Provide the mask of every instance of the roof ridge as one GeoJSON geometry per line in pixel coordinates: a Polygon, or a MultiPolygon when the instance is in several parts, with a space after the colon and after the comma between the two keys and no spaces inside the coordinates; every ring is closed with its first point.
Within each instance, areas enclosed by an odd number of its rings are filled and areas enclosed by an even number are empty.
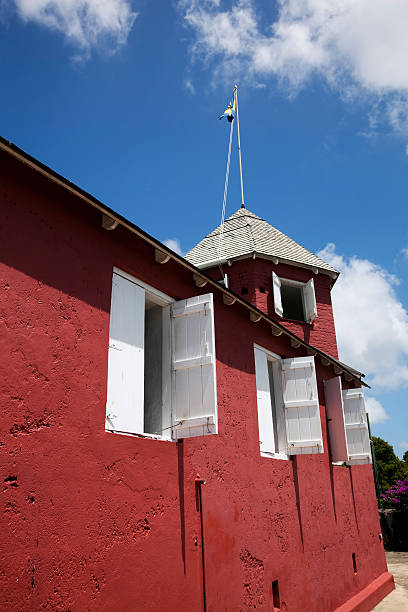
{"type": "Polygon", "coordinates": [[[247,216],[263,220],[254,213],[248,209],[246,208],[240,208],[231,215],[224,221],[227,221],[233,217],[236,216],[247,216]]]}
{"type": "Polygon", "coordinates": [[[253,231],[252,225],[248,220],[247,223],[249,227],[249,231],[252,243],[253,249],[253,251],[256,251],[256,240],[253,231]]]}
{"type": "MultiPolygon", "coordinates": [[[[219,235],[221,229],[224,234],[225,232],[225,225],[230,222],[234,221],[238,218],[248,217],[259,220],[264,221],[262,219],[250,211],[246,209],[239,209],[231,215],[220,224],[213,230],[202,239],[207,238],[211,236],[219,235]],[[241,211],[245,210],[245,213],[241,212],[241,211]]],[[[226,231],[231,231],[230,229],[226,231]]],[[[249,226],[249,223],[246,224],[249,226]]]]}

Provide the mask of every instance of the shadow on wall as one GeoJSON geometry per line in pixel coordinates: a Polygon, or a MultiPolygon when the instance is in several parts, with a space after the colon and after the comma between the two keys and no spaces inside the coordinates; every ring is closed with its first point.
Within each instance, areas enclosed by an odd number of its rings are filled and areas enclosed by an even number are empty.
{"type": "Polygon", "coordinates": [[[2,211],[2,223],[0,229],[1,253],[1,261],[7,265],[38,281],[39,285],[46,285],[108,313],[110,305],[111,264],[106,270],[103,259],[107,256],[106,242],[109,238],[100,232],[101,214],[40,175],[5,158],[1,160],[0,180],[2,185],[0,196],[0,204],[2,211]],[[101,272],[106,273],[107,279],[101,278],[101,272]]]}
{"type": "Polygon", "coordinates": [[[102,214],[80,199],[49,180],[5,155],[0,157],[0,205],[2,212],[2,223],[0,227],[0,261],[45,285],[109,314],[113,266],[117,266],[146,282],[154,285],[163,284],[162,291],[172,290],[171,295],[177,299],[184,297],[182,284],[191,273],[177,269],[177,264],[170,261],[166,266],[166,274],[163,276],[163,268],[154,262],[154,248],[121,227],[111,231],[101,230],[102,214]]]}
{"type": "MultiPolygon", "coordinates": [[[[20,283],[18,275],[3,279],[13,289],[16,300],[41,304],[44,311],[51,306],[57,314],[63,314],[65,295],[72,299],[72,307],[76,309],[75,299],[99,310],[101,326],[105,324],[110,311],[113,266],[118,267],[163,291],[177,300],[201,293],[193,283],[191,273],[170,260],[164,268],[154,261],[154,248],[121,227],[109,232],[101,229],[102,213],[39,174],[3,155],[0,165],[0,205],[2,212],[2,223],[0,227],[0,261],[11,269],[17,270],[38,283],[20,283]],[[55,289],[60,295],[45,291],[46,286],[55,289]]],[[[254,328],[250,340],[242,323],[242,306],[233,309],[215,308],[216,331],[223,330],[217,337],[217,361],[247,374],[254,375],[253,342],[265,343],[265,327],[254,328]]],[[[286,340],[275,337],[274,342],[282,357],[289,356],[286,340]]],[[[214,293],[215,303],[222,303],[221,296],[214,293]]],[[[243,390],[245,398],[248,390],[243,390]]]]}

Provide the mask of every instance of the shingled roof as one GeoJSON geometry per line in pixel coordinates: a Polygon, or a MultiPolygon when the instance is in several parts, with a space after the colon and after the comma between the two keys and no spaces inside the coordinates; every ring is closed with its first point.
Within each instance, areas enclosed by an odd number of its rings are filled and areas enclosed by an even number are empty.
{"type": "Polygon", "coordinates": [[[250,256],[254,254],[271,258],[276,258],[283,262],[291,262],[307,268],[316,268],[337,278],[338,273],[334,268],[259,217],[246,209],[240,208],[221,225],[209,234],[190,251],[186,254],[185,258],[196,266],[204,268],[209,267],[215,260],[241,258],[246,255],[250,256]],[[219,240],[222,233],[222,241],[219,240]]]}

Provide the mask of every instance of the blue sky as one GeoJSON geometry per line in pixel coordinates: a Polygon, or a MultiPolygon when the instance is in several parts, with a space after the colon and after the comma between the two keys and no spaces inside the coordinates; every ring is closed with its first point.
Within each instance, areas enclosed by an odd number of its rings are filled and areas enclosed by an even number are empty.
{"type": "MultiPolygon", "coordinates": [[[[249,1],[186,0],[160,3],[147,0],[0,0],[0,134],[81,186],[161,240],[177,239],[184,253],[220,222],[228,133],[227,122],[217,120],[230,98],[234,82],[238,82],[246,206],[312,251],[321,251],[343,271],[333,296],[343,358],[364,372],[375,385],[369,394],[374,433],[390,441],[400,456],[408,447],[407,387],[408,383],[408,233],[406,207],[408,180],[408,44],[403,26],[408,20],[408,7],[404,1],[364,0],[331,2],[326,0],[249,1]]],[[[226,213],[231,215],[240,205],[238,168],[235,143],[226,213]]]]}

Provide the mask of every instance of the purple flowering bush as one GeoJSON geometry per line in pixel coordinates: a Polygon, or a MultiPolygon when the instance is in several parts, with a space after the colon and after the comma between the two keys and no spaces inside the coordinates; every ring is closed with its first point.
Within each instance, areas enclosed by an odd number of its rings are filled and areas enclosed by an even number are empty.
{"type": "Polygon", "coordinates": [[[396,509],[402,511],[408,511],[408,479],[405,480],[399,480],[392,486],[383,494],[381,494],[381,506],[384,508],[391,508],[396,509]]]}

